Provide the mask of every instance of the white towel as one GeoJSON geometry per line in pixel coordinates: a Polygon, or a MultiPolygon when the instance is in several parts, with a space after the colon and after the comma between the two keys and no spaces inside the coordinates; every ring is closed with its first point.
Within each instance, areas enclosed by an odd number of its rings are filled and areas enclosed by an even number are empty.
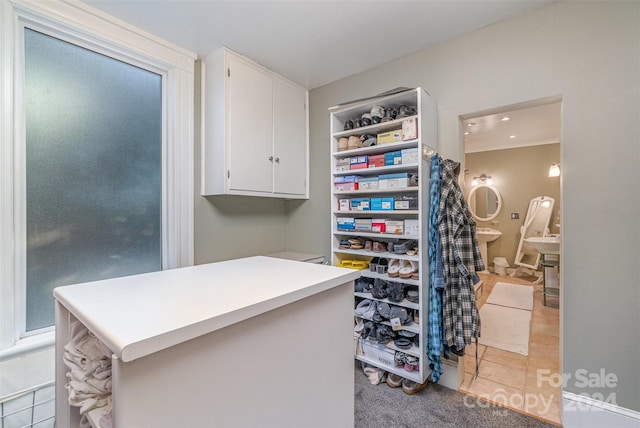
{"type": "Polygon", "coordinates": [[[64,346],[63,360],[68,369],[66,376],[68,380],[66,386],[69,404],[75,407],[79,407],[81,415],[96,408],[103,407],[111,403],[111,357],[112,353],[96,336],[91,333],[79,321],[71,321],[70,326],[71,341],[64,346]]]}

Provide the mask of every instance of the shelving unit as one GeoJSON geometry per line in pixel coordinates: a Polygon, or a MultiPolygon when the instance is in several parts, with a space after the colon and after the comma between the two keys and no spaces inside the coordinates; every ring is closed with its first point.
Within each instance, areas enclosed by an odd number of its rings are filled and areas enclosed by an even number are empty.
{"type": "MultiPolygon", "coordinates": [[[[393,94],[371,98],[331,108],[331,180],[332,196],[331,221],[332,263],[339,266],[343,260],[358,260],[370,262],[375,258],[390,260],[395,259],[416,262],[419,268],[419,279],[393,277],[369,270],[361,270],[361,280],[396,282],[404,285],[405,291],[410,288],[418,290],[419,298],[416,303],[405,299],[399,302],[373,298],[370,292],[354,292],[354,308],[364,299],[407,309],[414,321],[393,330],[398,334],[401,329],[416,334],[419,340],[408,349],[398,348],[392,341],[382,344],[366,339],[358,339],[360,347],[356,346],[356,359],[421,383],[431,374],[425,357],[428,310],[428,230],[430,156],[437,152],[437,108],[434,100],[421,88],[414,88],[393,94]],[[418,186],[385,188],[342,190],[335,188],[335,179],[358,175],[358,179],[398,173],[418,174],[418,186]],[[401,129],[405,120],[414,120],[418,131],[416,138],[339,151],[339,139],[368,134],[375,135],[401,129]],[[366,220],[371,219],[398,221],[412,220],[418,224],[413,233],[382,233],[367,230],[342,230],[338,228],[338,218],[349,218],[366,220]],[[357,169],[340,170],[337,164],[348,158],[386,154],[415,148],[417,154],[410,162],[357,169]],[[415,107],[416,115],[346,130],[345,123],[350,120],[361,118],[363,114],[370,113],[373,107],[396,108],[402,105],[415,107]],[[375,251],[360,249],[340,248],[340,242],[355,237],[384,244],[399,243],[409,240],[415,241],[418,252],[415,256],[387,251],[375,251]],[[342,208],[339,200],[355,198],[394,198],[394,206],[389,209],[369,209],[355,210],[343,201],[342,208]],[[418,358],[418,363],[414,370],[409,371],[393,362],[396,351],[418,358]],[[417,206],[413,209],[395,209],[395,201],[403,196],[417,197],[417,206]],[[358,348],[362,349],[365,354],[359,356],[358,348]]],[[[390,326],[392,321],[384,320],[379,323],[390,326]]]]}

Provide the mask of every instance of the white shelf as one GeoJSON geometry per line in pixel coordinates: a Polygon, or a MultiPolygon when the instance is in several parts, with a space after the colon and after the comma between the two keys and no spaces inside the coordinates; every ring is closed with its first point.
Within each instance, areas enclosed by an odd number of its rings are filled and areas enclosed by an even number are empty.
{"type": "Polygon", "coordinates": [[[386,303],[390,305],[394,305],[416,310],[419,310],[420,308],[419,304],[411,302],[406,299],[400,302],[394,302],[387,299],[377,299],[372,297],[371,293],[355,292],[354,295],[361,298],[374,300],[386,303]]]}
{"type": "Polygon", "coordinates": [[[381,238],[388,238],[417,240],[420,238],[415,235],[393,234],[381,233],[373,232],[351,231],[347,231],[335,230],[334,233],[335,235],[356,236],[364,237],[381,238]]]}
{"type": "MultiPolygon", "coordinates": [[[[410,279],[410,278],[391,277],[386,274],[379,274],[375,272],[364,270],[363,269],[362,274],[363,277],[372,278],[378,278],[387,281],[397,282],[409,285],[419,286],[421,284],[419,280],[410,279]]],[[[410,257],[418,257],[416,256],[405,256],[407,261],[412,259],[410,257]]],[[[388,256],[390,257],[382,257],[385,258],[391,258],[402,259],[399,257],[394,257],[388,256]]],[[[375,257],[380,257],[379,255],[375,257]]]]}
{"type": "Polygon", "coordinates": [[[391,151],[395,151],[410,148],[414,148],[418,147],[418,139],[413,139],[400,142],[385,143],[372,146],[333,152],[332,156],[336,158],[342,158],[361,155],[372,155],[379,154],[391,151]]]}
{"type": "Polygon", "coordinates": [[[344,130],[333,133],[333,137],[337,138],[354,135],[375,134],[389,130],[397,129],[402,126],[402,122],[407,119],[416,118],[415,114],[414,116],[404,117],[406,118],[395,119],[391,121],[380,123],[348,130],[344,130]]]}
{"type": "Polygon", "coordinates": [[[335,176],[350,175],[360,175],[358,176],[369,175],[383,174],[390,173],[400,171],[417,171],[418,167],[418,164],[414,163],[412,164],[402,164],[385,166],[375,167],[371,167],[359,169],[352,169],[344,171],[334,171],[333,174],[335,176]]]}
{"type": "Polygon", "coordinates": [[[349,216],[354,215],[398,215],[415,216],[419,214],[419,210],[352,210],[346,211],[336,210],[332,212],[337,215],[345,215],[345,214],[349,216]]]}
{"type": "Polygon", "coordinates": [[[377,252],[362,250],[342,249],[338,248],[334,248],[333,252],[336,253],[356,255],[367,257],[375,257],[393,259],[405,260],[416,261],[420,262],[420,257],[417,255],[411,256],[404,254],[397,254],[389,252],[377,252]]]}
{"type": "Polygon", "coordinates": [[[422,382],[420,374],[418,371],[411,371],[413,372],[406,371],[403,367],[399,367],[383,364],[374,359],[370,359],[365,356],[355,356],[356,359],[365,363],[384,369],[385,371],[397,374],[404,378],[417,382],[422,382]]]}
{"type": "Polygon", "coordinates": [[[340,196],[343,195],[348,195],[379,194],[390,194],[401,193],[414,192],[414,193],[419,191],[419,186],[413,186],[411,187],[398,188],[382,189],[360,190],[348,191],[334,191],[334,195],[340,196]]]}

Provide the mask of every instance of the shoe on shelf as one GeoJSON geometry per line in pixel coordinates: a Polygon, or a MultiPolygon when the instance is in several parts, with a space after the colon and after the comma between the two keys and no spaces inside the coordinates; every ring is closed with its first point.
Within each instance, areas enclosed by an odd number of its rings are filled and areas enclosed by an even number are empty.
{"type": "Polygon", "coordinates": [[[346,137],[343,137],[339,139],[338,146],[338,151],[343,151],[348,149],[348,140],[350,140],[346,137]]]}
{"type": "Polygon", "coordinates": [[[362,143],[361,137],[357,136],[350,136],[347,145],[348,149],[356,149],[360,147],[361,147],[362,143]]]}
{"type": "Polygon", "coordinates": [[[398,259],[390,259],[388,263],[387,272],[387,273],[389,277],[398,277],[400,268],[400,260],[398,259]]]}
{"type": "Polygon", "coordinates": [[[378,263],[376,267],[376,273],[381,274],[385,274],[387,271],[388,263],[387,259],[383,258],[380,258],[378,263]]]}
{"type": "Polygon", "coordinates": [[[402,382],[402,387],[403,391],[407,394],[412,395],[420,391],[426,387],[428,383],[427,379],[423,384],[408,379],[404,379],[402,382]]]}
{"type": "Polygon", "coordinates": [[[372,251],[375,253],[387,252],[387,245],[381,242],[375,241],[374,241],[372,247],[372,251]]]}
{"type": "Polygon", "coordinates": [[[402,386],[402,381],[403,383],[404,378],[397,374],[388,372],[386,381],[387,385],[393,388],[396,388],[402,386]]]}
{"type": "Polygon", "coordinates": [[[414,273],[418,270],[418,263],[414,261],[404,260],[403,259],[400,263],[400,268],[398,272],[400,278],[411,278],[414,273]]]}

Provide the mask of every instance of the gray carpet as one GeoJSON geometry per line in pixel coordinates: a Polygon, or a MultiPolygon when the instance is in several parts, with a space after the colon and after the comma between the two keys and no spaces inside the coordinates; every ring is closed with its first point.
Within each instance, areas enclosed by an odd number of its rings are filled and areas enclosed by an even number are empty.
{"type": "Polygon", "coordinates": [[[475,398],[439,385],[430,383],[425,389],[413,395],[407,395],[399,388],[392,388],[383,383],[373,386],[360,368],[360,363],[355,364],[355,428],[405,428],[476,427],[509,428],[517,427],[526,428],[543,428],[556,426],[513,411],[481,401],[475,398]]]}

